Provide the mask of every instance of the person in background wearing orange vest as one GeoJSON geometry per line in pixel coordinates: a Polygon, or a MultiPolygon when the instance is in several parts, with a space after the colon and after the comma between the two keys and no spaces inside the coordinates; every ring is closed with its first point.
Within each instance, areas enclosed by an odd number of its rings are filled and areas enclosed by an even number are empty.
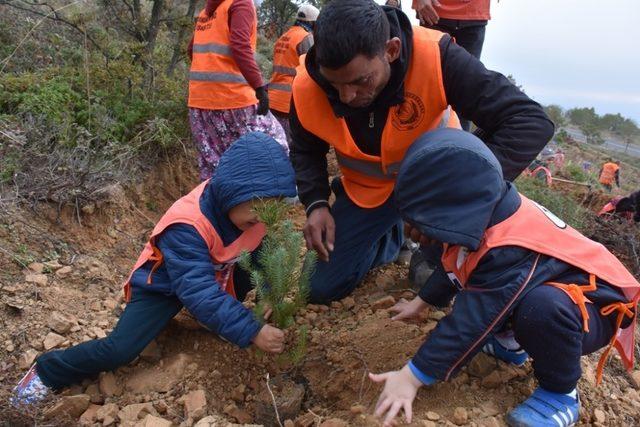
{"type": "Polygon", "coordinates": [[[253,131],[262,132],[271,136],[289,151],[284,131],[274,116],[270,113],[267,89],[255,59],[257,36],[257,16],[253,0],[207,0],[206,5],[197,18],[194,35],[189,47],[189,54],[192,60],[189,76],[189,118],[193,137],[199,152],[198,161],[201,181],[212,176],[222,154],[240,136],[253,131]]]}
{"type": "Polygon", "coordinates": [[[311,300],[315,303],[326,303],[344,298],[353,291],[370,269],[396,259],[404,241],[401,221],[391,196],[399,163],[414,140],[425,132],[436,128],[459,126],[455,111],[473,119],[482,129],[479,133],[501,162],[505,176],[511,180],[518,176],[536,156],[553,135],[553,125],[541,107],[500,74],[486,69],[482,63],[454,43],[449,35],[420,27],[412,27],[406,15],[400,9],[378,5],[370,0],[341,0],[328,3],[320,13],[314,31],[314,44],[294,79],[290,119],[292,137],[291,158],[295,170],[300,199],[306,208],[307,220],[303,230],[308,248],[315,248],[320,258],[311,281],[311,300]],[[342,176],[329,184],[326,156],[330,147],[334,148],[342,176]],[[335,203],[329,204],[331,190],[335,193],[335,203]]]}
{"type": "Polygon", "coordinates": [[[538,386],[529,398],[509,412],[505,421],[513,427],[570,426],[578,422],[580,402],[576,387],[581,374],[580,357],[606,347],[598,365],[596,379],[600,382],[604,366],[613,346],[617,349],[626,369],[634,367],[634,335],[637,305],[640,298],[640,284],[618,259],[601,244],[588,239],[543,207],[521,195],[513,184],[504,180],[499,162],[487,147],[472,134],[459,130],[443,129],[425,133],[409,149],[399,168],[394,195],[400,215],[416,231],[418,240],[437,242],[444,248],[440,264],[446,274],[438,281],[432,281],[411,301],[401,300],[389,310],[396,313],[394,320],[419,319],[430,306],[447,307],[453,302],[450,313],[441,319],[414,356],[401,370],[369,375],[372,380],[385,385],[374,411],[379,417],[386,414],[385,425],[392,425],[395,416],[403,409],[407,422],[411,422],[412,404],[419,387],[450,379],[481,350],[513,365],[523,365],[530,355],[538,386]]]}
{"type": "Polygon", "coordinates": [[[292,83],[296,73],[296,69],[300,63],[299,57],[307,53],[313,44],[313,27],[319,13],[318,9],[311,5],[305,4],[298,9],[296,20],[291,28],[282,35],[276,42],[274,46],[273,63],[273,71],[269,87],[269,101],[271,110],[282,126],[290,143],[289,111],[291,100],[292,83]]]}
{"type": "MultiPolygon", "coordinates": [[[[490,0],[414,0],[412,6],[415,10],[422,26],[449,34],[455,41],[459,45],[476,58],[480,59],[485,36],[486,25],[490,18],[490,0]]],[[[462,129],[469,131],[471,122],[469,120],[461,119],[462,129]]]]}
{"type": "Polygon", "coordinates": [[[158,222],[125,284],[125,297],[128,302],[116,326],[106,338],[88,341],[67,349],[51,351],[40,356],[16,388],[14,404],[30,404],[42,399],[50,389],[59,390],[105,371],[111,371],[134,360],[184,306],[209,331],[242,348],[253,344],[265,352],[280,353],[284,346],[284,332],[258,319],[241,303],[252,286],[247,273],[234,266],[243,251],[255,251],[266,232],[265,226],[258,220],[253,205],[272,198],[294,197],[296,192],[294,173],[284,149],[268,135],[250,132],[237,140],[222,156],[214,175],[172,205],[158,222]]]}
{"type": "Polygon", "coordinates": [[[604,163],[599,173],[599,181],[601,185],[605,188],[607,192],[611,192],[614,181],[618,188],[620,188],[619,178],[620,166],[620,162],[610,159],[605,163],[604,163]]]}

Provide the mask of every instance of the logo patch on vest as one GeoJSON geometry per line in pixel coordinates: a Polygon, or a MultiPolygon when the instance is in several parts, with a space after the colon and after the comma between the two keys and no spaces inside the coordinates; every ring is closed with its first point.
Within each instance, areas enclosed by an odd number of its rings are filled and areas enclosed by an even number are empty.
{"type": "Polygon", "coordinates": [[[419,126],[425,115],[425,106],[421,99],[417,95],[405,91],[403,103],[393,109],[392,119],[392,123],[395,128],[401,131],[406,131],[411,130],[419,126]]]}
{"type": "Polygon", "coordinates": [[[567,224],[553,213],[545,207],[541,205],[534,201],[532,201],[533,204],[544,213],[545,216],[551,221],[559,228],[564,229],[567,227],[567,224]]]}

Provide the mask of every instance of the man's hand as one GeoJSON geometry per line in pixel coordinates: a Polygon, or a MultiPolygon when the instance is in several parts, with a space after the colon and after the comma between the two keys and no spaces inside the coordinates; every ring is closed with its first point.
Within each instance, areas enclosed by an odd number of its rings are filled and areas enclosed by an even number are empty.
{"type": "Polygon", "coordinates": [[[416,228],[405,222],[404,227],[404,233],[405,237],[410,238],[414,242],[419,243],[424,246],[429,245],[435,243],[435,241],[428,237],[424,235],[416,228]]]}
{"type": "Polygon", "coordinates": [[[435,10],[434,6],[439,7],[441,3],[437,0],[413,0],[412,8],[416,11],[421,22],[429,26],[437,24],[439,20],[439,16],[435,10]]]}
{"type": "Polygon", "coordinates": [[[381,417],[386,413],[383,423],[384,427],[396,425],[394,420],[400,409],[404,409],[405,419],[407,423],[411,423],[412,417],[412,403],[415,398],[417,390],[423,385],[413,374],[410,370],[409,366],[405,365],[400,371],[392,371],[380,374],[369,373],[369,378],[373,381],[379,383],[384,382],[385,386],[377,402],[375,410],[375,415],[381,417]]]}
{"type": "Polygon", "coordinates": [[[334,250],[335,232],[335,222],[328,208],[322,207],[313,210],[310,214],[303,229],[303,233],[306,241],[307,248],[316,250],[320,259],[326,262],[329,260],[329,254],[334,250]]]}
{"type": "Polygon", "coordinates": [[[389,310],[398,314],[392,317],[392,320],[419,320],[424,310],[427,309],[427,315],[428,313],[428,304],[422,300],[418,295],[410,302],[403,298],[402,298],[392,307],[389,310]]]}
{"type": "Polygon", "coordinates": [[[264,325],[253,340],[253,343],[260,349],[266,352],[273,353],[281,353],[284,349],[285,333],[279,329],[269,325],[264,325]]]}
{"type": "Polygon", "coordinates": [[[269,99],[267,91],[267,85],[255,89],[255,94],[258,100],[258,104],[257,113],[259,115],[266,115],[269,111],[269,99]]]}

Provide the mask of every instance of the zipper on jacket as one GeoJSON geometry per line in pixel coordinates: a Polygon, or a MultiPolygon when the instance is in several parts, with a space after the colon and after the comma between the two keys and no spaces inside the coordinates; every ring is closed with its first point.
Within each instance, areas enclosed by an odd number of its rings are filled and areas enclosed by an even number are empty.
{"type": "Polygon", "coordinates": [[[374,113],[373,111],[369,113],[369,128],[373,129],[375,126],[374,117],[374,113]]]}

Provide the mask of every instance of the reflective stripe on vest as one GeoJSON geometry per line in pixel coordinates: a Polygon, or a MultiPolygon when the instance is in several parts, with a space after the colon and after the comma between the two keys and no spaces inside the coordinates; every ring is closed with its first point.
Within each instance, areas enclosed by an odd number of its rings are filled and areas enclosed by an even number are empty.
{"type": "Polygon", "coordinates": [[[353,139],[344,118],[336,117],[325,92],[309,75],[303,63],[298,69],[296,77],[293,82],[293,95],[298,118],[305,129],[334,147],[342,174],[342,181],[346,193],[355,204],[363,208],[374,208],[383,204],[391,195],[395,182],[395,175],[406,152],[416,139],[427,131],[442,127],[460,127],[458,119],[447,102],[442,81],[439,42],[443,35],[441,32],[420,27],[414,27],[412,56],[409,61],[410,66],[404,81],[404,99],[401,104],[390,107],[380,140],[380,155],[376,156],[363,153],[353,139]]]}
{"type": "MultiPolygon", "coordinates": [[[[470,253],[464,247],[456,245],[445,245],[442,257],[442,263],[446,272],[453,275],[464,289],[478,264],[492,248],[507,246],[517,246],[558,259],[606,282],[621,291],[629,303],[615,303],[602,309],[606,311],[613,310],[620,312],[618,322],[622,316],[628,316],[631,311],[634,318],[628,327],[617,331],[614,335],[614,345],[619,351],[626,368],[630,370],[633,366],[634,352],[635,308],[640,298],[640,284],[619,260],[601,244],[587,238],[569,226],[544,207],[520,195],[522,202],[517,211],[507,219],[486,230],[478,250],[470,253]]],[[[571,284],[563,285],[559,287],[575,293],[579,286],[571,284]]],[[[578,303],[581,299],[568,294],[573,301],[578,303]]],[[[589,292],[593,286],[583,288],[589,292]]]]}
{"type": "Polygon", "coordinates": [[[219,82],[240,83],[246,83],[246,80],[243,76],[229,73],[213,72],[204,72],[190,71],[189,76],[190,80],[197,81],[219,82]]]}
{"type": "Polygon", "coordinates": [[[292,90],[292,86],[288,84],[273,83],[269,83],[269,86],[268,84],[269,89],[278,90],[287,92],[291,92],[292,90]]]}
{"type": "Polygon", "coordinates": [[[292,83],[297,72],[296,68],[300,63],[300,55],[306,53],[306,51],[312,44],[312,39],[310,33],[302,26],[294,25],[285,32],[276,42],[273,49],[273,71],[269,85],[269,93],[270,108],[281,113],[285,114],[289,113],[291,101],[292,83]]]}
{"type": "Polygon", "coordinates": [[[215,53],[221,55],[227,56],[231,56],[232,53],[230,47],[226,45],[215,43],[208,43],[204,44],[193,44],[193,53],[215,53]]]}
{"type": "Polygon", "coordinates": [[[296,74],[296,68],[282,66],[280,65],[274,65],[273,68],[273,72],[287,75],[291,76],[295,76],[296,74]]]}

